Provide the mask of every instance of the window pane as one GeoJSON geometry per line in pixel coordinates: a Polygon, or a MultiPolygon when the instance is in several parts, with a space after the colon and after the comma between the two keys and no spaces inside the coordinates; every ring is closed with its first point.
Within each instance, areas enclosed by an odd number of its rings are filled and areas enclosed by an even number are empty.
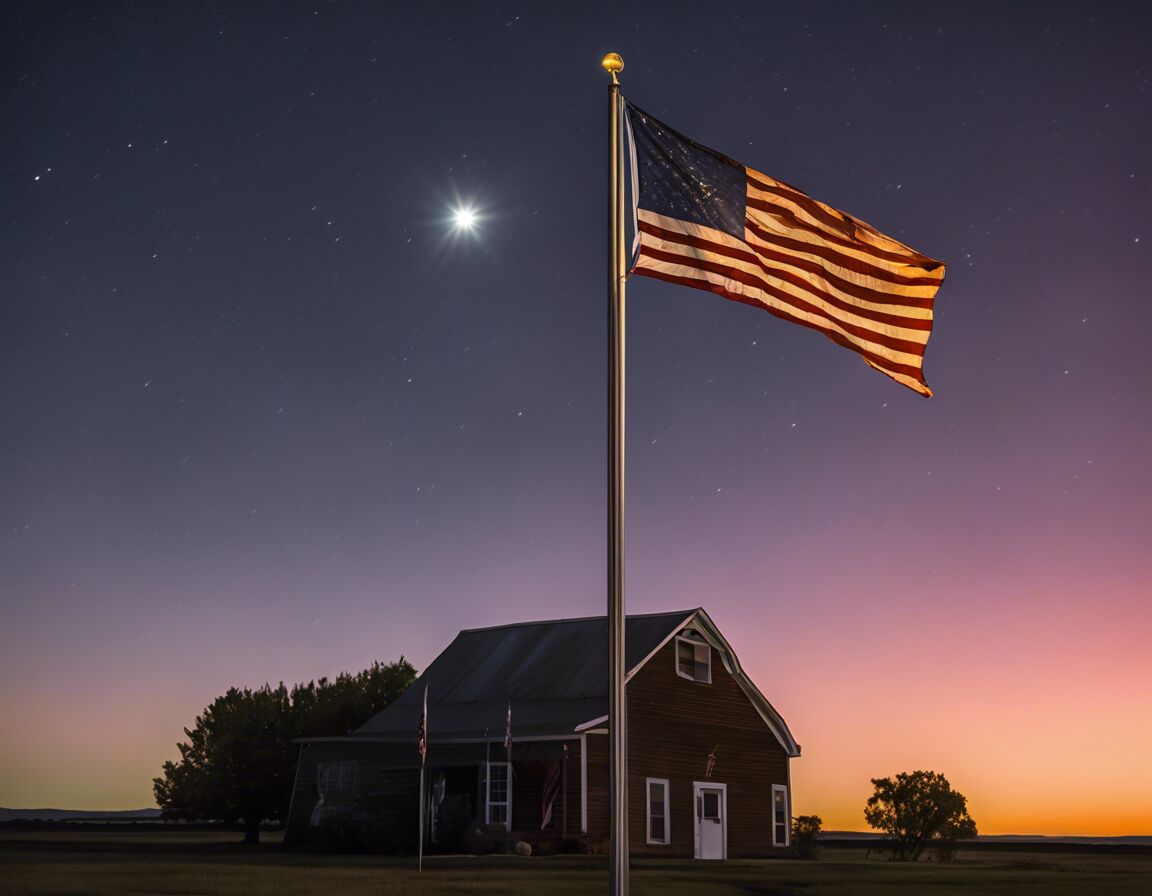
{"type": "Polygon", "coordinates": [[[718,819],[720,816],[720,800],[719,793],[707,791],[703,793],[703,817],[711,819],[718,819]]]}
{"type": "Polygon", "coordinates": [[[653,817],[651,820],[651,839],[656,841],[663,842],[666,840],[665,833],[665,821],[663,817],[653,817]]]}
{"type": "Polygon", "coordinates": [[[695,673],[695,653],[693,644],[683,641],[677,641],[677,657],[678,667],[681,672],[690,677],[694,677],[695,673]]]}

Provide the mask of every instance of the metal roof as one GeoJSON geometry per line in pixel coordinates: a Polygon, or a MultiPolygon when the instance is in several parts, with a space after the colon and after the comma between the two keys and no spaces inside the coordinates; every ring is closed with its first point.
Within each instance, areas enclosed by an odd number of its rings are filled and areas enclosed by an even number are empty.
{"type": "MultiPolygon", "coordinates": [[[[417,730],[425,685],[429,695],[429,732],[444,737],[482,737],[486,729],[490,737],[502,739],[511,700],[513,737],[571,734],[577,725],[608,714],[608,633],[606,616],[522,623],[462,631],[398,699],[357,730],[352,736],[413,736],[417,730]]],[[[634,670],[668,638],[677,632],[697,611],[684,611],[626,617],[626,669],[634,670]]]]}
{"type": "MultiPolygon", "coordinates": [[[[513,740],[574,737],[579,726],[604,723],[608,713],[608,636],[606,616],[533,622],[462,631],[398,699],[350,735],[347,740],[416,741],[425,686],[428,690],[429,710],[428,726],[429,742],[503,741],[510,702],[513,740]]],[[[678,612],[630,616],[626,620],[626,669],[629,678],[671,637],[689,625],[720,651],[720,659],[789,755],[800,756],[800,749],[782,717],[747,676],[730,646],[703,608],[678,612]]]]}

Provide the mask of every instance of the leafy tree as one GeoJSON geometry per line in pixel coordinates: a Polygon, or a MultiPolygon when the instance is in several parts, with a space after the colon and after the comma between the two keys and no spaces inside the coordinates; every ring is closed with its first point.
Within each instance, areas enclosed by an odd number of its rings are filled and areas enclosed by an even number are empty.
{"type": "Polygon", "coordinates": [[[947,825],[932,842],[933,848],[939,862],[950,862],[954,860],[958,847],[958,841],[966,839],[974,839],[977,835],[977,828],[975,822],[965,814],[965,817],[947,825]]]}
{"type": "Polygon", "coordinates": [[[196,719],[195,727],[184,731],[189,740],[179,745],[181,763],[166,762],[163,767],[164,776],[153,780],[157,804],[177,817],[216,818],[228,821],[245,820],[245,842],[258,842],[260,820],[274,815],[285,787],[291,787],[291,739],[285,722],[290,708],[287,690],[282,684],[275,688],[266,685],[256,691],[233,688],[212,702],[196,719]]]}
{"type": "Polygon", "coordinates": [[[796,816],[792,821],[792,849],[796,857],[804,859],[818,857],[819,848],[816,841],[821,831],[822,819],[816,815],[796,816]]]}
{"type": "Polygon", "coordinates": [[[399,661],[388,664],[375,663],[369,668],[356,674],[342,673],[334,680],[324,679],[294,686],[290,694],[296,737],[337,736],[351,732],[388,705],[410,685],[415,677],[415,670],[402,656],[399,661]]]}
{"type": "Polygon", "coordinates": [[[917,861],[928,844],[940,846],[975,837],[977,833],[976,824],[968,814],[965,796],[952,789],[944,775],[930,771],[915,771],[911,773],[901,773],[892,778],[871,779],[875,789],[867,803],[864,813],[867,825],[888,834],[893,859],[917,861]]]}
{"type": "Polygon", "coordinates": [[[187,740],[179,744],[180,762],[164,762],[162,776],[153,780],[156,801],[169,817],[244,821],[246,842],[259,842],[259,823],[264,819],[285,819],[289,807],[297,757],[295,738],[346,734],[392,702],[415,678],[415,669],[403,657],[391,664],[376,663],[358,674],[341,673],[334,681],[323,678],[287,689],[282,682],[275,688],[267,684],[255,690],[233,688],[213,701],[196,719],[193,727],[183,729],[187,740]]]}

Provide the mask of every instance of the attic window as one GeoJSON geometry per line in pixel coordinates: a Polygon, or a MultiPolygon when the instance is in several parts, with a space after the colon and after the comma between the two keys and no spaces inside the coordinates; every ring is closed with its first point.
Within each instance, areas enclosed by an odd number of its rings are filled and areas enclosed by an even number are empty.
{"type": "Polygon", "coordinates": [[[684,678],[701,683],[711,683],[711,649],[709,645],[679,636],[676,640],[676,670],[678,675],[684,678]]]}

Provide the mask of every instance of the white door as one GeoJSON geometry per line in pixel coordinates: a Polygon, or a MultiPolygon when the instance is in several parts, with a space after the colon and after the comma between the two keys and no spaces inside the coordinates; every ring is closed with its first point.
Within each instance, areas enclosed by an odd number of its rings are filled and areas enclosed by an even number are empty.
{"type": "Polygon", "coordinates": [[[695,823],[696,844],[695,857],[701,859],[724,859],[726,854],[726,787],[722,785],[695,783],[694,788],[696,815],[695,823]]]}

